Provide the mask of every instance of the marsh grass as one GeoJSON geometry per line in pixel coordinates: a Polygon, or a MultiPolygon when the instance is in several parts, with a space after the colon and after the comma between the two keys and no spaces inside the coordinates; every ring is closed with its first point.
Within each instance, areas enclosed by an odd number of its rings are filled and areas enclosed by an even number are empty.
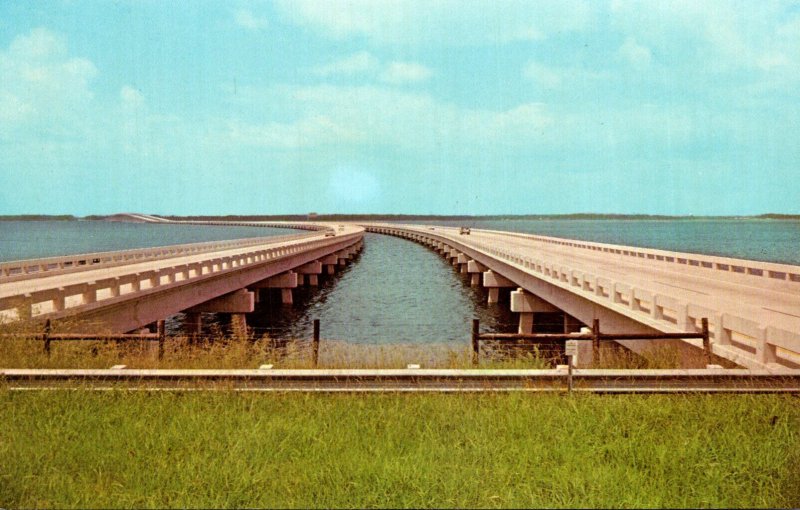
{"type": "MultiPolygon", "coordinates": [[[[277,368],[314,369],[311,339],[274,340],[267,335],[241,338],[228,335],[219,328],[198,340],[178,335],[166,337],[163,359],[158,359],[158,342],[133,340],[121,342],[108,340],[52,341],[50,356],[43,351],[42,325],[31,321],[17,321],[0,325],[0,368],[105,368],[121,364],[130,368],[231,369],[256,368],[263,364],[271,364],[277,368]]],[[[342,369],[353,368],[403,368],[410,364],[418,364],[425,368],[473,369],[471,345],[467,344],[439,343],[390,343],[376,344],[356,343],[335,339],[321,339],[318,368],[342,369]]],[[[524,344],[483,341],[481,345],[480,368],[547,369],[566,362],[560,351],[551,345],[524,344]]],[[[704,366],[701,353],[694,356],[698,359],[687,359],[686,353],[672,346],[655,346],[640,355],[610,342],[601,344],[601,357],[590,368],[646,369],[694,366],[704,366]]],[[[97,331],[99,326],[67,318],[54,324],[52,333],[97,331]]],[[[104,335],[102,327],[97,334],[104,335]]]]}
{"type": "MultiPolygon", "coordinates": [[[[275,342],[266,337],[251,341],[222,336],[211,341],[196,342],[184,337],[169,337],[165,343],[164,357],[158,360],[157,342],[131,341],[66,341],[52,342],[50,356],[44,352],[41,338],[24,337],[0,339],[0,366],[7,368],[107,368],[121,363],[129,368],[170,368],[195,369],[204,368],[227,369],[256,368],[263,364],[271,364],[277,368],[298,369],[314,368],[311,342],[307,340],[275,342]]],[[[409,364],[418,364],[425,368],[473,368],[471,347],[463,345],[440,344],[357,344],[334,340],[322,340],[319,351],[319,368],[341,369],[354,368],[404,368],[409,364]]],[[[511,356],[483,355],[479,367],[484,368],[552,368],[551,362],[532,351],[511,356]]]]}
{"type": "Polygon", "coordinates": [[[18,393],[0,390],[0,506],[19,507],[701,507],[797,507],[800,503],[800,407],[791,396],[682,395],[622,396],[523,394],[442,395],[432,394],[351,395],[133,392],[47,391],[18,393]]]}
{"type": "MultiPolygon", "coordinates": [[[[107,368],[121,363],[131,368],[233,369],[256,368],[263,364],[271,364],[277,368],[314,368],[311,340],[303,339],[277,342],[267,337],[241,339],[221,334],[198,341],[182,336],[167,337],[163,357],[159,361],[157,342],[132,340],[121,342],[107,340],[53,341],[49,357],[44,351],[40,334],[20,332],[11,337],[0,337],[0,368],[107,368]]],[[[410,364],[418,364],[425,368],[443,368],[458,369],[473,368],[471,346],[464,344],[357,344],[341,340],[322,339],[319,350],[319,368],[341,369],[352,368],[403,368],[410,364]]],[[[525,348],[487,344],[481,346],[480,368],[548,369],[566,361],[547,351],[540,351],[535,345],[525,348]]],[[[592,368],[644,369],[651,368],[680,368],[684,360],[676,349],[660,347],[639,355],[620,347],[604,346],[600,359],[592,368]]]]}

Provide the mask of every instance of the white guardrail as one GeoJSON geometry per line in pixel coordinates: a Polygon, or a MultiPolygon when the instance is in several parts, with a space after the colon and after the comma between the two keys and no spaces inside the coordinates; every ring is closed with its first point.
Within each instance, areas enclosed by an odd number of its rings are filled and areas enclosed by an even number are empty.
{"type": "MultiPolygon", "coordinates": [[[[588,272],[538,258],[527,257],[484,243],[461,238],[446,228],[435,227],[436,232],[429,227],[398,225],[379,225],[378,230],[396,230],[442,242],[460,244],[512,264],[549,282],[612,308],[622,308],[633,315],[642,317],[644,323],[661,324],[676,331],[699,331],[701,318],[708,318],[710,334],[715,352],[736,362],[748,365],[763,366],[783,360],[795,365],[800,364],[800,332],[787,331],[720,310],[713,309],[671,296],[658,294],[604,277],[599,277],[588,272]]],[[[481,231],[529,239],[536,241],[636,258],[641,262],[675,264],[696,268],[761,278],[772,281],[800,283],[800,267],[780,264],[606,244],[506,232],[481,231]]]]}
{"type": "Polygon", "coordinates": [[[0,263],[0,284],[4,283],[29,279],[33,277],[39,277],[63,274],[79,271],[124,265],[132,263],[150,261],[210,252],[291,241],[317,235],[313,233],[305,233],[282,236],[271,236],[220,241],[214,241],[106,252],[100,252],[4,262],[0,263]]]}
{"type": "MultiPolygon", "coordinates": [[[[156,269],[128,273],[94,281],[60,286],[56,277],[51,283],[26,294],[11,291],[0,298],[0,323],[57,312],[156,288],[169,286],[241,269],[251,265],[260,264],[289,255],[351,240],[356,240],[361,233],[354,233],[304,241],[308,236],[319,237],[320,234],[305,234],[290,236],[269,237],[217,243],[206,243],[132,251],[143,252],[140,257],[130,257],[130,252],[105,252],[106,261],[92,262],[89,269],[138,263],[156,261],[167,261],[181,255],[190,255],[216,251],[213,246],[226,250],[258,246],[255,250],[188,263],[173,265],[167,264],[156,269]],[[271,244],[279,246],[264,247],[271,244]]],[[[48,272],[36,275],[41,278],[58,273],[48,269],[48,272]]],[[[86,260],[86,255],[66,260],[86,260]]],[[[0,285],[6,282],[0,278],[0,285]]]]}
{"type": "Polygon", "coordinates": [[[527,234],[488,230],[486,232],[534,240],[540,242],[619,255],[646,260],[713,270],[732,273],[800,283],[800,266],[725,257],[642,248],[565,239],[527,234]]]}

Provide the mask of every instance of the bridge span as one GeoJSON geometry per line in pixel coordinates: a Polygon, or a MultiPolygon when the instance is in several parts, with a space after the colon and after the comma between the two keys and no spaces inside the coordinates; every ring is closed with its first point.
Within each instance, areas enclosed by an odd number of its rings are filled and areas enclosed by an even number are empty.
{"type": "MultiPolygon", "coordinates": [[[[487,288],[489,302],[497,302],[502,288],[510,290],[510,308],[520,316],[519,333],[532,333],[538,312],[565,312],[565,332],[573,332],[599,318],[604,332],[642,333],[699,331],[702,318],[708,318],[712,350],[715,355],[745,367],[767,369],[800,366],[800,266],[780,264],[581,241],[517,233],[473,229],[468,233],[450,227],[365,223],[366,231],[397,236],[421,243],[439,252],[463,273],[470,274],[472,286],[482,285],[487,288]]],[[[636,352],[654,345],[640,341],[619,341],[636,352]]],[[[702,340],[684,339],[681,344],[689,351],[702,347],[702,340]]],[[[589,360],[592,354],[588,344],[578,357],[589,360]]]]}
{"type": "MultiPolygon", "coordinates": [[[[132,331],[180,312],[185,312],[190,329],[198,327],[201,312],[224,312],[233,314],[235,328],[243,329],[245,313],[252,312],[260,289],[281,289],[282,302],[292,303],[292,289],[302,284],[317,285],[320,274],[332,274],[355,256],[363,246],[363,228],[353,225],[237,222],[225,224],[295,228],[314,230],[310,233],[169,246],[0,263],[0,323],[26,319],[34,320],[76,318],[84,333],[87,326],[100,331],[115,332],[132,331]]],[[[131,215],[135,220],[166,222],[162,219],[144,215],[131,215]]]]}
{"type": "MultiPolygon", "coordinates": [[[[715,355],[747,368],[769,369],[800,366],[800,266],[789,265],[477,229],[462,234],[457,228],[421,225],[284,222],[172,221],[152,216],[128,214],[135,221],[225,225],[264,226],[312,230],[302,234],[171,246],[0,263],[0,323],[20,319],[61,319],[73,316],[111,332],[128,332],[180,312],[187,313],[187,324],[197,326],[201,312],[227,312],[235,315],[241,327],[245,313],[252,311],[260,289],[280,289],[284,303],[292,302],[292,289],[302,284],[317,285],[320,273],[331,273],[348,262],[363,246],[363,230],[398,236],[424,244],[444,255],[463,273],[469,274],[472,285],[486,287],[490,303],[499,301],[502,288],[509,292],[511,311],[518,313],[520,333],[535,331],[538,313],[564,313],[564,331],[573,332],[599,318],[606,333],[676,333],[699,330],[702,317],[709,320],[712,351],[715,355]]],[[[653,343],[619,341],[637,353],[653,343]]],[[[681,344],[689,351],[701,347],[700,340],[684,339],[681,344]]],[[[578,358],[591,363],[591,349],[583,349],[578,358]]]]}

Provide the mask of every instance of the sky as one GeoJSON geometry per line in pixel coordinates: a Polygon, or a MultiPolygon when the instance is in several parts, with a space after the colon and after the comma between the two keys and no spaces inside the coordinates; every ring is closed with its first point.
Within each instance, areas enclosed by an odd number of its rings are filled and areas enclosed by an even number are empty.
{"type": "Polygon", "coordinates": [[[582,212],[636,214],[743,215],[767,212],[800,214],[800,1],[476,0],[277,0],[273,1],[143,0],[0,0],[0,214],[109,214],[119,212],[185,215],[335,213],[480,214],[557,214],[582,212]]]}

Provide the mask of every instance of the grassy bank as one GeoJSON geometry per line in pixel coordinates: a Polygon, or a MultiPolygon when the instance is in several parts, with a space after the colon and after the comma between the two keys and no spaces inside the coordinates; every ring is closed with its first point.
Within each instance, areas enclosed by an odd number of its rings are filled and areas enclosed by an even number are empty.
{"type": "Polygon", "coordinates": [[[780,507],[800,505],[800,407],[797,398],[785,396],[562,396],[510,394],[492,395],[347,395],[196,393],[191,394],[62,391],[14,393],[0,389],[0,506],[21,507],[344,507],[432,507],[780,507]]]}

